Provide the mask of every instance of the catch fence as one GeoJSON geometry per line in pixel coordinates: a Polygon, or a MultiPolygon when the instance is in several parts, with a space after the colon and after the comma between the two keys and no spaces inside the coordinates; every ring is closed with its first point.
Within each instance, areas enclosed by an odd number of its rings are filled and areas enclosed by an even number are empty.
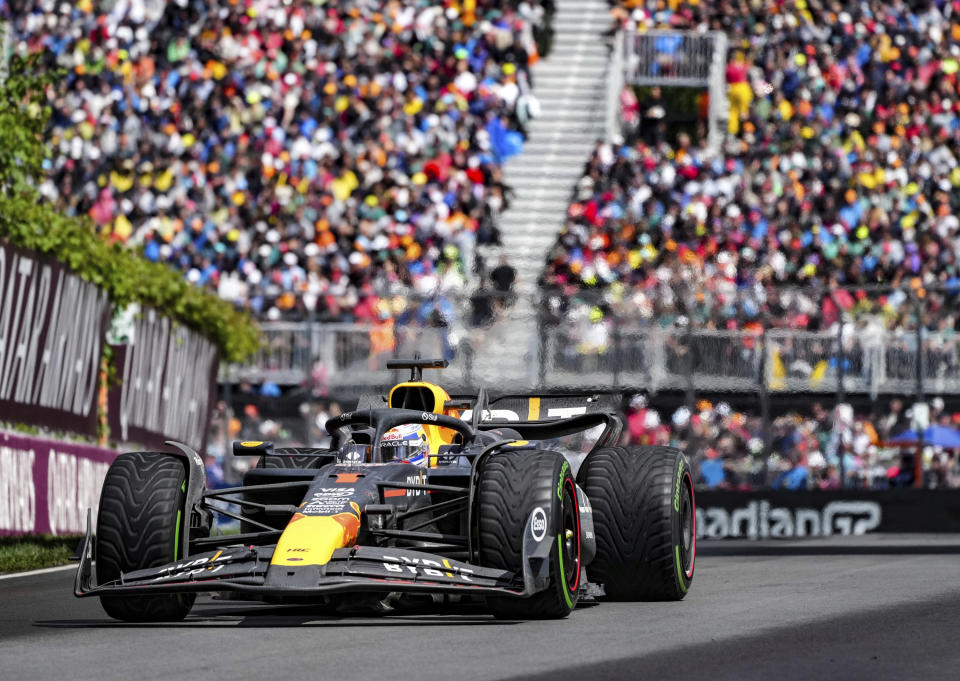
{"type": "MultiPolygon", "coordinates": [[[[645,327],[611,318],[584,328],[562,325],[541,327],[535,355],[526,375],[501,377],[503,385],[520,388],[552,388],[575,385],[595,389],[642,389],[652,393],[669,390],[752,392],[763,386],[771,392],[818,393],[912,394],[917,391],[935,394],[960,394],[960,337],[952,330],[936,331],[877,328],[874,324],[846,322],[826,332],[773,328],[757,331],[645,327]]],[[[390,381],[383,372],[387,358],[414,355],[445,357],[452,361],[444,380],[471,386],[476,380],[469,358],[472,348],[455,331],[445,327],[393,326],[345,323],[269,322],[262,324],[264,346],[250,362],[223,368],[222,381],[292,385],[322,381],[333,387],[378,387],[390,381]]],[[[518,339],[517,347],[525,345],[525,339],[518,339]]]]}
{"type": "MultiPolygon", "coordinates": [[[[781,289],[776,297],[727,299],[677,290],[672,298],[656,292],[657,314],[643,318],[623,307],[616,315],[601,299],[575,299],[556,317],[545,297],[539,318],[522,323],[504,309],[491,327],[471,327],[464,305],[452,301],[448,309],[459,310],[439,324],[435,315],[378,324],[307,322],[264,323],[265,345],[255,359],[243,366],[224,367],[220,434],[210,441],[226,443],[235,436],[314,445],[323,442],[322,422],[342,409],[350,409],[361,394],[379,393],[405,375],[384,370],[388,358],[417,354],[451,360],[441,379],[451,393],[471,391],[483,384],[490,392],[535,391],[620,391],[629,396],[639,392],[659,415],[643,428],[651,443],[687,446],[696,473],[709,464],[711,449],[724,463],[725,484],[737,488],[762,488],[776,482],[786,466],[805,459],[790,443],[798,432],[817,438],[828,460],[839,460],[839,471],[831,474],[823,455],[809,476],[811,486],[835,484],[837,478],[854,487],[886,488],[891,467],[908,465],[898,452],[867,454],[856,462],[838,454],[846,445],[856,446],[865,423],[888,422],[875,444],[912,426],[904,405],[898,419],[892,402],[925,403],[930,396],[941,395],[950,406],[960,404],[960,336],[956,332],[957,292],[835,291],[781,289]],[[706,311],[726,310],[741,328],[709,328],[727,325],[706,311]],[[808,329],[787,328],[804,309],[811,314],[808,329]],[[260,384],[285,385],[280,401],[260,384]],[[841,418],[844,409],[858,412],[841,418]]],[[[924,460],[924,474],[896,484],[928,484],[938,459],[924,460]]],[[[949,473],[950,484],[960,482],[959,476],[949,473]]]]}

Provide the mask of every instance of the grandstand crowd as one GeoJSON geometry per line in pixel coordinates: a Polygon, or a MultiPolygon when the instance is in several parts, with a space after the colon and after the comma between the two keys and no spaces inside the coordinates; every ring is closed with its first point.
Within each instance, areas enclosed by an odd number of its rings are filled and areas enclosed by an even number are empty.
{"type": "MultiPolygon", "coordinates": [[[[53,98],[53,148],[43,192],[70,213],[90,215],[107,238],[122,241],[266,319],[326,318],[361,322],[410,317],[409,300],[465,293],[477,243],[497,242],[497,215],[510,203],[500,163],[521,150],[532,96],[530,66],[539,58],[535,33],[544,31],[550,0],[278,2],[271,0],[116,0],[108,3],[33,0],[0,5],[13,30],[16,53],[36,53],[65,74],[53,98]]],[[[599,145],[588,161],[542,279],[559,320],[578,302],[621,319],[667,326],[688,319],[705,328],[741,328],[753,323],[800,328],[828,327],[836,311],[819,290],[834,285],[859,287],[848,306],[883,311],[886,324],[906,329],[915,323],[905,293],[874,293],[868,285],[940,287],[945,292],[927,299],[945,329],[958,325],[951,303],[960,284],[957,267],[960,118],[960,15],[955,2],[726,0],[722,2],[621,0],[612,4],[615,27],[629,33],[659,27],[726,32],[731,49],[727,66],[729,133],[721,149],[708,149],[706,134],[671,134],[663,91],[623,89],[624,142],[599,145]],[[785,284],[815,288],[783,290],[785,284]]]]}
{"type": "Polygon", "coordinates": [[[846,310],[879,311],[888,325],[906,329],[916,324],[908,295],[886,289],[905,285],[942,290],[925,302],[932,315],[921,323],[953,330],[957,325],[956,294],[960,287],[957,254],[960,243],[960,165],[960,3],[938,0],[916,3],[880,0],[825,2],[818,0],[727,0],[719,2],[616,3],[615,26],[628,32],[660,27],[725,31],[731,48],[726,74],[730,116],[725,142],[716,151],[708,148],[706,135],[670,134],[668,109],[662,90],[625,88],[621,98],[624,142],[597,145],[583,172],[543,278],[548,288],[565,301],[576,300],[637,323],[669,325],[690,318],[704,328],[741,328],[752,323],[803,329],[827,328],[836,318],[836,305],[822,292],[834,286],[851,287],[843,293],[846,310]]]}
{"type": "MultiPolygon", "coordinates": [[[[789,490],[850,488],[877,489],[914,486],[915,479],[914,460],[916,445],[896,444],[910,431],[912,414],[901,399],[893,399],[887,408],[869,414],[855,413],[848,407],[829,410],[815,402],[807,413],[794,411],[773,419],[768,442],[764,441],[763,420],[755,414],[735,411],[728,403],[700,400],[693,411],[684,406],[665,416],[649,405],[645,396],[635,395],[626,409],[628,441],[635,444],[672,445],[682,447],[691,458],[698,486],[702,489],[747,490],[769,486],[789,490]]],[[[923,486],[927,488],[960,487],[960,452],[952,441],[926,445],[923,449],[923,486]]],[[[960,414],[947,411],[942,399],[936,398],[931,403],[930,422],[950,432],[960,425],[960,414]]]]}
{"type": "MultiPolygon", "coordinates": [[[[446,325],[459,311],[452,298],[469,297],[473,325],[488,325],[509,298],[516,273],[505,262],[476,288],[477,244],[498,243],[497,215],[511,203],[501,164],[522,150],[534,101],[533,71],[552,0],[355,0],[292,2],[273,0],[0,0],[0,15],[13,28],[12,49],[63,73],[51,91],[53,151],[40,192],[70,214],[90,216],[104,237],[126,244],[265,319],[305,319],[446,325]]],[[[598,143],[586,163],[542,275],[548,317],[572,331],[567,353],[602,354],[610,344],[612,319],[636,326],[737,330],[830,328],[843,315],[857,317],[857,344],[892,327],[908,338],[917,327],[952,335],[960,328],[960,218],[960,0],[618,0],[612,3],[613,29],[634,32],[663,27],[725,32],[730,44],[726,74],[729,121],[719,148],[710,148],[704,124],[679,132],[671,127],[670,100],[662,89],[625,87],[620,97],[622,140],[598,143]]],[[[703,486],[749,487],[761,470],[785,488],[838,486],[840,464],[859,486],[894,484],[901,472],[880,445],[905,424],[901,412],[857,417],[837,428],[826,410],[777,418],[769,435],[774,455],[763,459],[762,423],[754,416],[713,404],[664,418],[638,401],[629,410],[632,441],[681,443],[692,448],[703,486]]],[[[272,437],[279,423],[247,410],[224,418],[231,432],[272,437]]],[[[960,483],[956,454],[930,450],[928,463],[939,485],[960,483]]],[[[780,351],[785,376],[808,360],[786,344],[780,351]]],[[[306,414],[316,425],[334,405],[306,414]]],[[[390,347],[371,334],[372,354],[390,347]]],[[[938,363],[959,361],[953,348],[938,363]]],[[[740,359],[753,366],[751,345],[740,359]]],[[[295,438],[310,441],[319,428],[295,438]]]]}
{"type": "Polygon", "coordinates": [[[409,314],[407,300],[461,291],[474,261],[475,244],[497,242],[496,215],[510,202],[499,164],[521,150],[529,96],[529,65],[538,58],[535,35],[545,21],[543,2],[346,0],[293,3],[270,0],[111,0],[0,2],[13,31],[13,50],[20,54],[39,53],[46,67],[63,69],[52,100],[52,155],[41,192],[71,214],[90,216],[106,238],[116,240],[183,271],[186,277],[267,319],[316,317],[352,321],[380,320],[409,314]]]}
{"type": "MultiPolygon", "coordinates": [[[[847,489],[883,489],[914,486],[914,444],[896,444],[911,428],[912,414],[908,405],[898,398],[871,413],[856,413],[847,407],[830,410],[815,401],[807,411],[791,411],[773,419],[766,443],[761,418],[753,413],[735,410],[729,403],[699,400],[692,410],[685,406],[672,411],[655,408],[642,393],[629,397],[625,405],[626,426],[623,444],[678,446],[689,454],[698,489],[746,490],[770,487],[791,490],[841,488],[845,475],[847,489]]],[[[269,400],[272,388],[242,383],[230,406],[220,401],[211,422],[207,462],[210,479],[225,484],[238,481],[251,461],[228,456],[230,440],[240,439],[268,440],[291,446],[327,447],[331,441],[324,428],[327,419],[339,415],[344,407],[335,397],[285,397],[281,406],[269,400]]],[[[960,487],[960,448],[929,442],[923,449],[923,486],[927,488],[960,487]]],[[[960,412],[951,412],[938,397],[930,404],[930,422],[946,431],[960,428],[960,412]]],[[[587,452],[594,442],[588,438],[574,445],[574,455],[587,452]]],[[[557,442],[560,447],[572,446],[570,441],[557,442]]]]}

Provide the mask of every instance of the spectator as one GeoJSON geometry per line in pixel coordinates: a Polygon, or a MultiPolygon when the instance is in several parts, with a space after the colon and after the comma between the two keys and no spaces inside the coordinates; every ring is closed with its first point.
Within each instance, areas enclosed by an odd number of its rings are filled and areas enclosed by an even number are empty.
{"type": "Polygon", "coordinates": [[[491,271],[490,276],[498,299],[504,304],[510,304],[514,297],[513,288],[516,277],[516,270],[510,265],[506,255],[501,255],[498,266],[491,271]]]}
{"type": "MultiPolygon", "coordinates": [[[[629,442],[640,444],[669,444],[683,449],[690,458],[698,485],[707,488],[750,489],[770,486],[785,489],[833,489],[842,487],[841,458],[848,488],[881,488],[912,485],[914,448],[889,445],[880,425],[902,409],[902,400],[893,400],[887,409],[877,414],[858,414],[847,408],[827,412],[820,403],[812,403],[809,415],[791,411],[772,420],[769,431],[770,456],[764,461],[764,428],[762,420],[753,414],[735,411],[729,404],[699,400],[691,414],[687,407],[678,408],[669,420],[661,421],[659,413],[648,406],[645,396],[633,396],[625,409],[629,442]]],[[[925,484],[929,486],[956,486],[960,481],[960,465],[953,451],[927,446],[924,455],[925,484]]],[[[960,421],[958,413],[949,415],[952,420],[960,421]]]]}
{"type": "Polygon", "coordinates": [[[789,459],[784,460],[785,465],[783,469],[774,479],[771,484],[772,489],[779,489],[798,490],[807,489],[809,482],[809,475],[808,470],[803,461],[803,459],[799,457],[793,460],[789,459]]]}
{"type": "Polygon", "coordinates": [[[497,313],[494,293],[487,281],[486,277],[482,277],[477,289],[471,296],[471,326],[475,328],[486,327],[490,326],[496,318],[497,313]]]}
{"type": "Polygon", "coordinates": [[[230,486],[226,479],[222,465],[223,458],[222,453],[219,458],[212,454],[208,454],[205,458],[205,464],[206,486],[209,489],[222,489],[230,486]]]}
{"type": "Polygon", "coordinates": [[[533,31],[545,17],[539,0],[513,5],[488,0],[437,3],[346,0],[338,3],[282,3],[277,0],[184,0],[173,3],[132,0],[105,5],[30,0],[8,15],[16,52],[41,52],[46,65],[66,69],[66,76],[51,95],[53,157],[44,163],[48,175],[40,191],[70,214],[91,216],[105,237],[142,250],[146,258],[182,269],[184,276],[267,319],[316,317],[363,321],[378,302],[398,294],[432,296],[437,285],[449,296],[460,286],[477,242],[497,242],[494,216],[509,204],[499,164],[522,147],[522,120],[529,116],[529,63],[537,57],[533,31]]]}
{"type": "Polygon", "coordinates": [[[742,51],[737,50],[727,65],[726,74],[726,80],[728,89],[729,109],[729,120],[728,131],[734,135],[739,132],[741,120],[748,118],[753,95],[751,87],[748,81],[748,74],[749,68],[742,51]]]}
{"type": "MultiPolygon", "coordinates": [[[[960,17],[953,3],[941,1],[916,5],[869,0],[835,4],[733,0],[721,3],[676,2],[651,10],[643,3],[620,3],[615,13],[618,26],[629,32],[661,27],[726,31],[731,47],[727,76],[731,108],[729,136],[719,151],[708,149],[704,141],[658,133],[620,146],[598,145],[579,184],[543,277],[549,296],[599,291],[616,314],[633,322],[668,325],[683,314],[705,328],[739,328],[759,320],[769,325],[812,329],[827,328],[841,315],[874,315],[864,323],[868,338],[877,338],[877,321],[892,329],[956,330],[960,223],[954,216],[960,208],[960,101],[957,97],[960,17]],[[871,294],[867,286],[942,288],[925,299],[933,313],[926,319],[914,319],[905,293],[871,294]],[[851,287],[855,293],[837,306],[821,292],[832,286],[851,287]],[[812,287],[805,292],[787,285],[812,287]]],[[[956,361],[944,355],[933,372],[956,361]]],[[[630,97],[621,97],[630,116],[634,115],[630,97]]]]}
{"type": "Polygon", "coordinates": [[[699,476],[697,484],[705,488],[714,488],[722,486],[725,480],[724,464],[715,449],[707,449],[706,457],[700,465],[699,472],[699,476]]]}

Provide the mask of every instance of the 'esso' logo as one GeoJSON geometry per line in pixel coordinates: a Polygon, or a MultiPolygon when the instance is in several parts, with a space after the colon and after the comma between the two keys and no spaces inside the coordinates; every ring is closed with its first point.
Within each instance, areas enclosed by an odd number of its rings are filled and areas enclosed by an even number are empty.
{"type": "Polygon", "coordinates": [[[531,526],[531,530],[532,536],[535,541],[540,542],[544,539],[547,529],[547,519],[545,511],[542,507],[537,507],[534,511],[531,526]]]}

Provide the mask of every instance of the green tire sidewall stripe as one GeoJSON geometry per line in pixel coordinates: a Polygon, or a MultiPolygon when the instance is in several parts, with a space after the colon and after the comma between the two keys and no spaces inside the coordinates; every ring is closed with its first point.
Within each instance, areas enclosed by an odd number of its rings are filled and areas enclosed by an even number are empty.
{"type": "Polygon", "coordinates": [[[684,577],[682,568],[681,564],[680,553],[680,546],[675,544],[675,561],[677,572],[678,582],[683,592],[685,593],[689,590],[684,581],[684,577]]]}
{"type": "Polygon", "coordinates": [[[182,511],[178,509],[177,514],[175,537],[174,556],[173,555],[174,560],[178,560],[180,534],[181,532],[181,527],[182,511]]]}
{"type": "MultiPolygon", "coordinates": [[[[568,607],[572,609],[574,605],[570,593],[569,585],[566,580],[564,565],[563,548],[563,538],[559,532],[557,537],[559,564],[559,576],[565,601],[568,607]]],[[[561,468],[559,486],[560,507],[561,523],[563,515],[562,498],[562,489],[565,478],[565,474],[569,467],[568,462],[564,462],[564,466],[561,468]]]]}
{"type": "Polygon", "coordinates": [[[559,534],[557,537],[559,562],[559,576],[562,586],[563,593],[567,606],[572,609],[573,605],[565,575],[563,555],[563,545],[562,538],[559,534]]]}
{"type": "MultiPolygon", "coordinates": [[[[181,527],[182,517],[182,510],[178,508],[177,515],[175,537],[174,556],[174,560],[178,560],[180,537],[183,528],[181,527]]],[[[181,484],[180,489],[182,493],[186,493],[186,478],[181,484]]]]}

